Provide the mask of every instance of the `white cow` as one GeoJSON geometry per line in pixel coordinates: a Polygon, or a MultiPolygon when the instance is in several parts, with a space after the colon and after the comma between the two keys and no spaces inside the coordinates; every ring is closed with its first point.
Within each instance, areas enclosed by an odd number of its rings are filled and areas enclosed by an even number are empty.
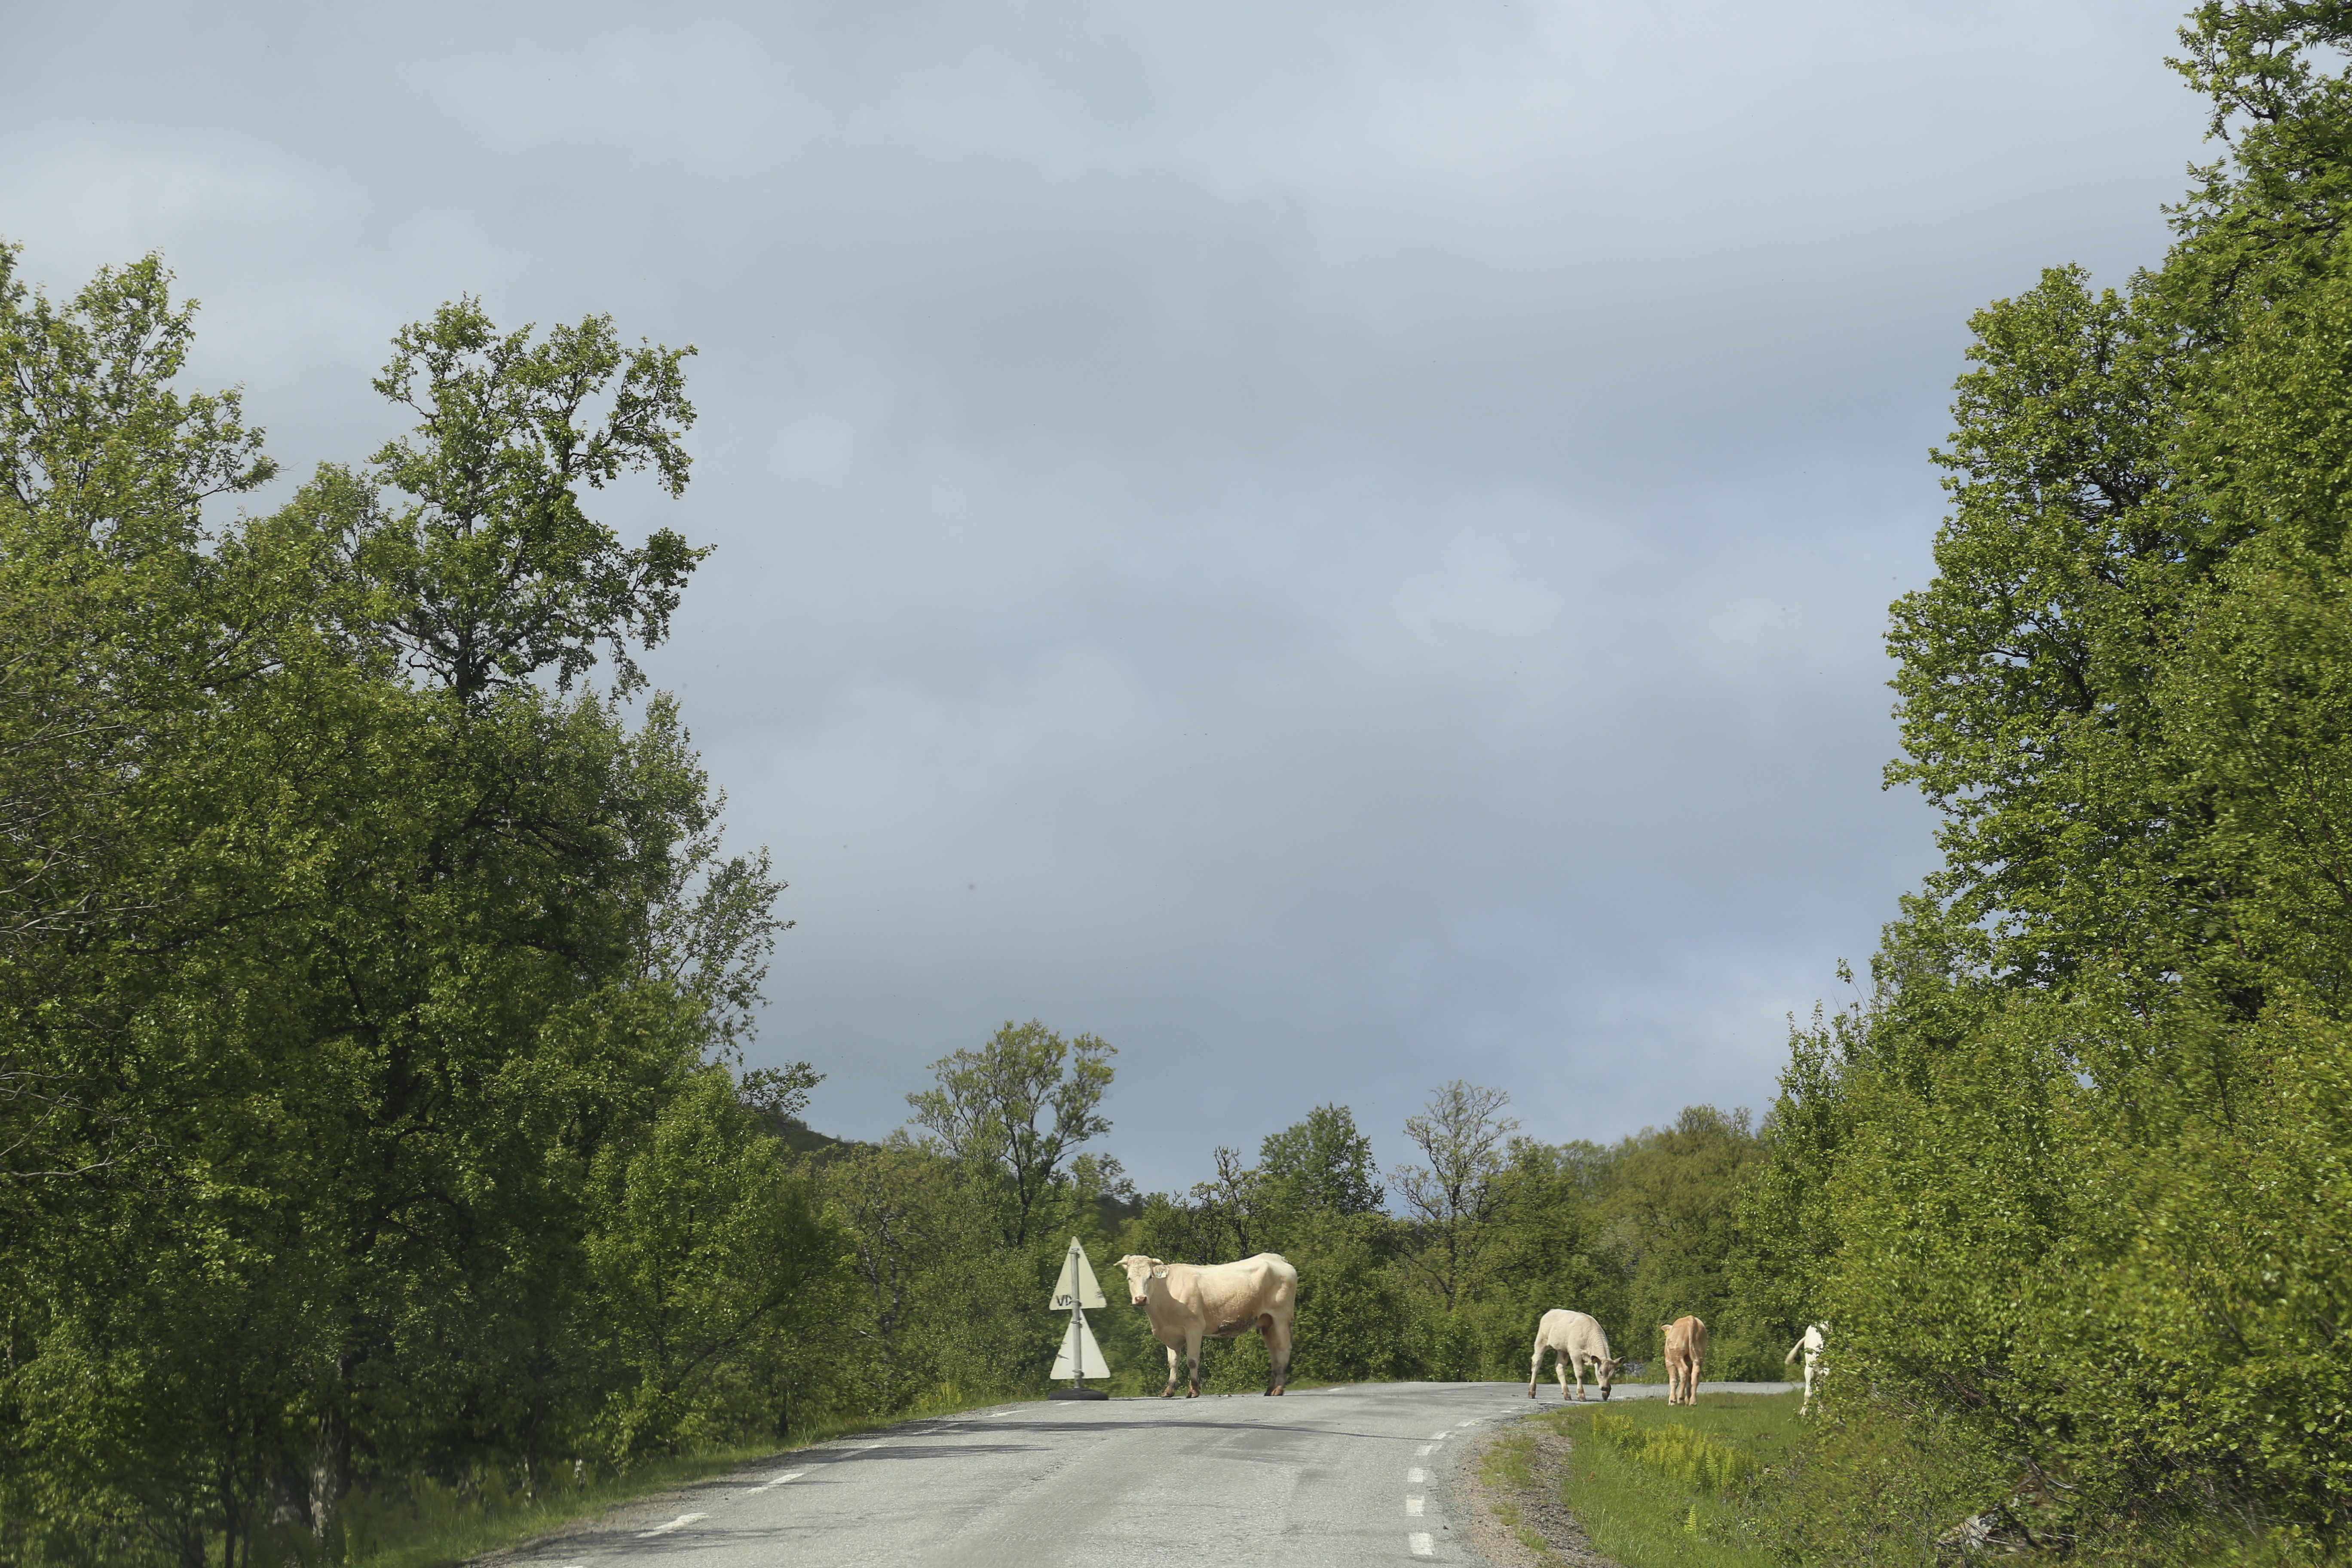
{"type": "Polygon", "coordinates": [[[1570,1368],[1574,1369],[1577,1400],[1585,1399],[1582,1379],[1587,1362],[1594,1363],[1600,1396],[1604,1402],[1610,1399],[1613,1376],[1622,1363],[1612,1357],[1604,1331],[1595,1319],[1580,1311],[1554,1308],[1544,1314],[1537,1329],[1528,1394],[1534,1399],[1546,1350],[1555,1352],[1555,1371],[1565,1400],[1568,1396],[1570,1368]]]}
{"type": "Polygon", "coordinates": [[[1796,1362],[1801,1353],[1803,1363],[1803,1395],[1801,1405],[1801,1416],[1808,1413],[1815,1398],[1817,1386],[1826,1374],[1824,1357],[1826,1325],[1816,1322],[1809,1325],[1803,1336],[1784,1359],[1784,1364],[1796,1362]]]}
{"type": "Polygon", "coordinates": [[[1163,1398],[1175,1394],[1180,1346],[1190,1366],[1189,1397],[1198,1396],[1202,1339],[1238,1338],[1256,1331],[1264,1337],[1271,1367],[1267,1395],[1282,1395],[1291,1353],[1297,1287],[1296,1268],[1278,1254],[1262,1253],[1239,1262],[1204,1266],[1164,1263],[1161,1259],[1129,1255],[1117,1262],[1128,1276],[1132,1303],[1146,1308],[1153,1336],[1167,1349],[1170,1374],[1163,1398]]]}

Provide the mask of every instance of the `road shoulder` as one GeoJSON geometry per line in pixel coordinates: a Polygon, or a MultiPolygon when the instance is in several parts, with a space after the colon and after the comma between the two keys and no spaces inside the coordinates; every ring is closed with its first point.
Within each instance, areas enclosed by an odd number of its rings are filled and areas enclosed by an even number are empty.
{"type": "Polygon", "coordinates": [[[1454,1505],[1449,1511],[1463,1523],[1464,1543],[1473,1555],[1496,1568],[1620,1568],[1594,1549],[1580,1525],[1560,1500],[1572,1445],[1567,1436],[1532,1413],[1488,1433],[1454,1470],[1454,1505]]]}

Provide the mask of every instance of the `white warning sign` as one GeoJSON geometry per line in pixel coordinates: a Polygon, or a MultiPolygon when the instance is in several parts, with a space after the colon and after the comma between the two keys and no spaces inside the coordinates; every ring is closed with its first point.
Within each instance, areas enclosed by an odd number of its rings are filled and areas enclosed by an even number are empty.
{"type": "Polygon", "coordinates": [[[1079,1239],[1073,1237],[1057,1281],[1051,1305],[1056,1310],[1103,1308],[1106,1301],[1079,1239]]]}
{"type": "Polygon", "coordinates": [[[1074,1319],[1068,1326],[1050,1374],[1054,1378],[1101,1378],[1108,1375],[1103,1354],[1083,1320],[1074,1319]]]}

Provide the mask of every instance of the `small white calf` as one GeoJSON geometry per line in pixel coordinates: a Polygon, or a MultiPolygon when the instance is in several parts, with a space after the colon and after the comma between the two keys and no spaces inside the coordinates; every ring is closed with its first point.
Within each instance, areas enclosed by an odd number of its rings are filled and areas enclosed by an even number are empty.
{"type": "Polygon", "coordinates": [[[1600,1395],[1604,1402],[1610,1399],[1612,1377],[1621,1363],[1612,1356],[1605,1333],[1597,1321],[1583,1312],[1557,1309],[1545,1312],[1536,1333],[1528,1394],[1534,1399],[1546,1350],[1555,1352],[1555,1368],[1564,1400],[1568,1397],[1570,1370],[1573,1366],[1578,1401],[1584,1400],[1583,1377],[1586,1363],[1594,1364],[1600,1395]]]}

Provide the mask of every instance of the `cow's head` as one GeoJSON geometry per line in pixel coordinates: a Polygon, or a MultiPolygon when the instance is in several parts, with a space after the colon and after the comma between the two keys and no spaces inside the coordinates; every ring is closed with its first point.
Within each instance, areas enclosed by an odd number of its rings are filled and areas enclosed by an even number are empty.
{"type": "Polygon", "coordinates": [[[1605,1356],[1598,1359],[1596,1368],[1600,1395],[1603,1401],[1610,1400],[1613,1376],[1625,1363],[1625,1358],[1612,1358],[1605,1356]]]}
{"type": "Polygon", "coordinates": [[[1118,1259],[1114,1266],[1124,1270],[1129,1284],[1131,1303],[1139,1306],[1147,1305],[1150,1280],[1155,1277],[1165,1278],[1165,1264],[1160,1259],[1135,1255],[1129,1255],[1118,1259]]]}

